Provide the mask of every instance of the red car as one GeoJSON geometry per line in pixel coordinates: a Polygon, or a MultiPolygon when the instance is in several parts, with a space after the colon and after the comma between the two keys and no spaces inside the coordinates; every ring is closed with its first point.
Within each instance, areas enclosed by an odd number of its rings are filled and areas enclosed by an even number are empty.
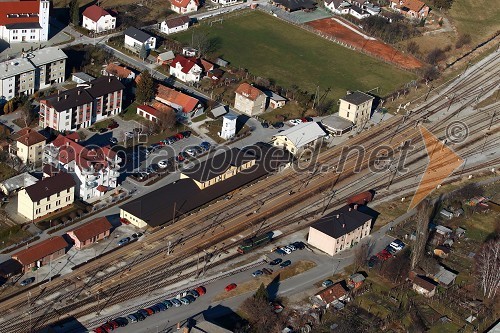
{"type": "Polygon", "coordinates": [[[113,329],[116,329],[120,327],[118,323],[115,321],[111,321],[107,323],[113,327],[113,329]]]}
{"type": "Polygon", "coordinates": [[[108,125],[107,128],[111,130],[112,129],[119,127],[119,124],[116,122],[114,121],[108,125]]]}
{"type": "Polygon", "coordinates": [[[94,332],[97,333],[106,333],[106,330],[101,327],[99,327],[95,329],[94,332]]]}
{"type": "Polygon", "coordinates": [[[234,283],[232,283],[228,285],[225,287],[226,292],[227,291],[228,292],[235,289],[238,286],[234,283]]]}
{"type": "Polygon", "coordinates": [[[101,325],[101,327],[106,333],[110,332],[114,330],[113,326],[108,323],[101,325]]]}
{"type": "Polygon", "coordinates": [[[178,133],[174,136],[179,139],[183,139],[185,137],[180,133],[178,133]]]}
{"type": "Polygon", "coordinates": [[[201,296],[205,294],[206,292],[206,288],[202,286],[200,286],[196,288],[195,291],[198,292],[199,295],[201,296]]]}
{"type": "Polygon", "coordinates": [[[149,308],[146,308],[144,309],[149,315],[150,316],[154,314],[154,311],[153,310],[149,308]]]}
{"type": "Polygon", "coordinates": [[[310,121],[308,119],[304,117],[305,118],[301,118],[301,121],[305,123],[310,121]]]}

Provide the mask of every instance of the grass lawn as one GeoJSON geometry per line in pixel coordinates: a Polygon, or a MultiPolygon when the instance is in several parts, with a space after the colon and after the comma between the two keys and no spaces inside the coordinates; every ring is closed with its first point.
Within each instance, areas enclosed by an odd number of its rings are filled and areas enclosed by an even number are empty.
{"type": "Polygon", "coordinates": [[[17,243],[32,235],[27,231],[23,230],[21,225],[19,225],[8,227],[0,224],[0,249],[4,248],[17,243]]]}
{"type": "Polygon", "coordinates": [[[0,163],[0,181],[3,181],[7,179],[12,177],[17,174],[16,170],[15,170],[6,164],[4,163],[0,163]]]}
{"type": "Polygon", "coordinates": [[[101,121],[95,123],[92,127],[97,130],[104,128],[106,128],[115,120],[111,119],[105,119],[101,121]]]}
{"type": "Polygon", "coordinates": [[[121,118],[127,121],[134,120],[138,121],[145,118],[138,115],[137,113],[137,109],[138,103],[134,102],[135,103],[130,104],[120,115],[121,118]]]}
{"type": "Polygon", "coordinates": [[[460,327],[453,323],[440,323],[433,325],[428,332],[431,333],[455,333],[459,331],[460,327]]]}
{"type": "Polygon", "coordinates": [[[457,27],[458,33],[469,33],[475,43],[482,41],[491,36],[500,29],[500,1],[476,0],[455,0],[449,12],[449,16],[451,17],[453,24],[457,27]]]}
{"type": "Polygon", "coordinates": [[[191,41],[192,35],[199,31],[208,33],[209,37],[217,44],[218,48],[214,55],[221,56],[235,67],[242,67],[248,69],[251,74],[275,80],[277,84],[286,87],[296,85],[302,89],[313,93],[319,85],[321,94],[328,88],[332,88],[328,97],[338,98],[345,95],[346,90],[367,90],[380,87],[379,95],[384,95],[414,78],[413,74],[395,69],[391,66],[372,58],[340,46],[285,22],[280,21],[265,13],[255,11],[245,13],[236,17],[226,18],[222,24],[216,24],[211,27],[207,24],[203,24],[188,31],[177,34],[172,37],[186,44],[191,41]]]}

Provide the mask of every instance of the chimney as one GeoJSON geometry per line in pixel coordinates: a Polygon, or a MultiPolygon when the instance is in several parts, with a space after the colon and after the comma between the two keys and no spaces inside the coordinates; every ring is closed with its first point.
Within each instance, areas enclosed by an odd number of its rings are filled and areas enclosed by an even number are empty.
{"type": "Polygon", "coordinates": [[[342,228],[345,228],[345,224],[342,224],[342,228]]]}
{"type": "Polygon", "coordinates": [[[339,219],[340,215],[339,213],[338,215],[337,213],[336,218],[339,219]]]}

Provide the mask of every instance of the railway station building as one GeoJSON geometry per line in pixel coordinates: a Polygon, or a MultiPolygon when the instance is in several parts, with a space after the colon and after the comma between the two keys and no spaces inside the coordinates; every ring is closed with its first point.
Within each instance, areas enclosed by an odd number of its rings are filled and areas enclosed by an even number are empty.
{"type": "Polygon", "coordinates": [[[148,227],[155,228],[165,224],[173,223],[177,218],[228,194],[241,187],[256,181],[272,172],[290,164],[292,157],[287,152],[263,143],[259,143],[243,150],[233,149],[221,154],[224,158],[222,164],[216,165],[216,161],[221,162],[217,154],[209,159],[211,166],[219,166],[215,169],[208,168],[208,164],[204,164],[208,171],[196,171],[203,168],[204,163],[198,164],[189,171],[185,171],[186,175],[177,181],[160,188],[125,204],[120,207],[120,218],[122,222],[128,222],[139,228],[144,228],[148,227]],[[198,176],[199,181],[193,178],[198,176]],[[213,179],[210,184],[208,179],[213,179]]]}
{"type": "Polygon", "coordinates": [[[341,251],[354,246],[370,234],[373,217],[358,210],[358,204],[346,205],[324,216],[310,226],[307,243],[332,256],[341,251]]]}
{"type": "Polygon", "coordinates": [[[66,233],[75,243],[75,249],[81,249],[90,246],[95,243],[105,238],[109,237],[112,228],[111,224],[106,217],[100,217],[88,222],[77,228],[66,233]]]}
{"type": "Polygon", "coordinates": [[[23,267],[23,272],[25,272],[48,264],[52,261],[64,255],[69,244],[60,236],[56,236],[33,245],[12,255],[12,259],[17,260],[23,267]]]}
{"type": "Polygon", "coordinates": [[[309,149],[314,150],[321,144],[323,139],[326,135],[325,131],[315,122],[308,122],[299,124],[273,136],[271,140],[273,146],[285,149],[295,156],[300,156],[305,150],[309,149]]]}

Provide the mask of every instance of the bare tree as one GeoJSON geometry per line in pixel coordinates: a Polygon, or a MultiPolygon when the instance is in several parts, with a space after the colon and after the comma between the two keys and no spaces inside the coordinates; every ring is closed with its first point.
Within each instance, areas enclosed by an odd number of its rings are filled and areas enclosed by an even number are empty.
{"type": "Polygon", "coordinates": [[[354,254],[353,267],[354,272],[353,273],[357,272],[359,268],[363,266],[366,262],[368,258],[369,254],[370,246],[369,242],[367,243],[359,244],[356,249],[354,254]]]}
{"type": "Polygon", "coordinates": [[[411,256],[411,263],[410,268],[415,269],[418,265],[425,251],[426,244],[428,239],[429,208],[429,204],[428,200],[424,200],[417,206],[416,221],[416,239],[412,249],[411,256]]]}
{"type": "Polygon", "coordinates": [[[173,128],[176,122],[176,116],[174,111],[170,110],[169,110],[165,112],[161,112],[160,117],[159,115],[157,124],[162,131],[173,128]]]}
{"type": "Polygon", "coordinates": [[[476,256],[476,273],[478,278],[477,280],[480,288],[484,296],[488,298],[492,298],[496,296],[497,291],[500,286],[500,239],[492,239],[484,243],[479,253],[476,256]]]}
{"type": "Polygon", "coordinates": [[[424,255],[421,259],[419,265],[419,267],[423,269],[426,273],[431,274],[436,274],[439,270],[439,266],[437,260],[433,257],[426,256],[424,255]]]}
{"type": "Polygon", "coordinates": [[[196,32],[193,31],[191,46],[197,50],[200,57],[206,56],[208,54],[215,52],[219,46],[220,42],[217,38],[211,38],[207,32],[197,31],[196,32]]]}
{"type": "Polygon", "coordinates": [[[31,124],[34,119],[33,107],[30,100],[27,100],[20,108],[21,113],[20,111],[21,118],[23,121],[25,125],[25,127],[27,127],[31,124]]]}

